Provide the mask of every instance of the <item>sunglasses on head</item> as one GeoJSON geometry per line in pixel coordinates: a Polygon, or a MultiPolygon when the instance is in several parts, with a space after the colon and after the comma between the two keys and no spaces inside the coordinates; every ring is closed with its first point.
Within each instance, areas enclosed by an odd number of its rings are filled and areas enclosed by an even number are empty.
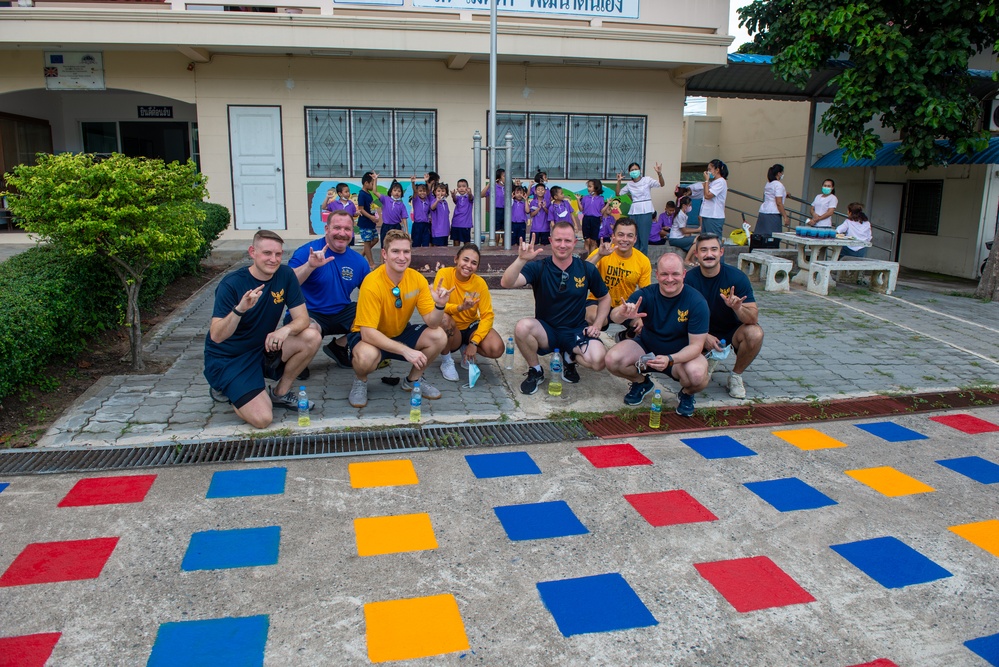
{"type": "Polygon", "coordinates": [[[567,287],[568,274],[564,271],[562,271],[560,284],[558,290],[559,293],[564,292],[567,287]]]}
{"type": "Polygon", "coordinates": [[[396,297],[395,303],[395,307],[401,309],[402,305],[401,292],[400,287],[396,286],[391,289],[392,295],[396,297]]]}

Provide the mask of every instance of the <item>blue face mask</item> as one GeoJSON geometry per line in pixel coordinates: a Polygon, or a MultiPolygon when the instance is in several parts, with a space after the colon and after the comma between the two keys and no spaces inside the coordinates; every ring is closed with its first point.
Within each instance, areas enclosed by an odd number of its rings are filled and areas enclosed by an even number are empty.
{"type": "Polygon", "coordinates": [[[828,195],[832,193],[832,188],[825,186],[821,188],[821,191],[823,195],[828,195]]]}
{"type": "Polygon", "coordinates": [[[715,174],[709,172],[709,180],[713,180],[715,178],[715,174]]]}
{"type": "Polygon", "coordinates": [[[641,170],[630,170],[629,175],[632,179],[636,179],[640,178],[641,174],[641,170]]]}

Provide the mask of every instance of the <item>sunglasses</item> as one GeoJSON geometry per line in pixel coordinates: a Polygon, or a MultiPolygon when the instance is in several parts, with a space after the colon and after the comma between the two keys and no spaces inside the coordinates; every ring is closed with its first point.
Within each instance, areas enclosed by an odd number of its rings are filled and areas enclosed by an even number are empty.
{"type": "Polygon", "coordinates": [[[558,290],[559,294],[565,291],[567,286],[568,275],[566,271],[562,271],[561,280],[558,290]]]}
{"type": "Polygon", "coordinates": [[[402,307],[401,291],[399,287],[396,286],[392,288],[391,293],[396,298],[395,303],[395,307],[400,310],[402,307]]]}

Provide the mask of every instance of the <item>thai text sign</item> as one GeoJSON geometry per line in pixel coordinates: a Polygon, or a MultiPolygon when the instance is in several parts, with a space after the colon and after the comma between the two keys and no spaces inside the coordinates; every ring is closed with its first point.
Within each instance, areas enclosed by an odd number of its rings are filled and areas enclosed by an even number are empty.
{"type": "MultiPolygon", "coordinates": [[[[540,15],[555,15],[569,17],[639,18],[639,0],[496,0],[498,12],[519,12],[540,15]]],[[[490,10],[490,0],[412,0],[414,7],[456,10],[490,10]]]]}

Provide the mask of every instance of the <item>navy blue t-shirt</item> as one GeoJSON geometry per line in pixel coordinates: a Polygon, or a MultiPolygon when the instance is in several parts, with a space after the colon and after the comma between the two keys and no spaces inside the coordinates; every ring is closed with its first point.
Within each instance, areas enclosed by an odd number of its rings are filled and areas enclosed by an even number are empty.
{"type": "Polygon", "coordinates": [[[591,292],[597,299],[608,294],[608,290],[596,266],[573,256],[571,265],[565,272],[565,280],[563,280],[563,271],[556,266],[550,256],[546,258],[530,262],[521,269],[521,273],[532,287],[535,299],[535,318],[545,322],[557,330],[574,330],[586,327],[585,312],[588,296],[591,292]]]}
{"type": "Polygon", "coordinates": [[[709,330],[712,336],[719,337],[728,336],[742,324],[732,309],[725,303],[724,298],[733,286],[738,297],[746,296],[745,303],[756,303],[750,280],[743,272],[732,266],[722,263],[720,273],[713,278],[705,278],[698,268],[687,272],[684,281],[686,285],[698,291],[707,301],[710,313],[710,323],[709,330]]]}
{"type": "MultiPolygon", "coordinates": [[[[373,200],[371,193],[363,189],[358,194],[358,208],[363,210],[372,215],[371,205],[373,200]]],[[[376,224],[368,218],[363,215],[359,215],[357,223],[359,228],[371,229],[376,228],[376,224]]]]}
{"type": "MultiPolygon", "coordinates": [[[[358,288],[370,270],[368,263],[360,254],[348,248],[340,255],[327,248],[326,257],[334,257],[332,261],[314,270],[301,286],[308,310],[319,314],[334,315],[342,311],[344,307],[351,303],[350,296],[354,289],[358,288]]],[[[321,251],[327,244],[326,238],[322,237],[298,248],[287,264],[293,269],[308,263],[310,251],[321,251]]]]}
{"type": "Polygon", "coordinates": [[[654,283],[646,287],[636,290],[626,301],[636,303],[641,296],[642,302],[638,312],[647,313],[643,321],[643,328],[639,335],[641,343],[650,351],[658,355],[675,354],[689,344],[689,334],[703,334],[708,332],[710,316],[707,304],[702,296],[695,290],[685,287],[676,297],[667,297],[662,294],[658,284],[654,283]]]}
{"type": "Polygon", "coordinates": [[[241,317],[236,329],[230,337],[221,343],[213,342],[209,332],[206,336],[205,353],[223,357],[236,357],[253,350],[258,350],[263,354],[267,335],[275,330],[285,307],[292,308],[305,303],[295,272],[286,265],[281,265],[270,280],[264,281],[253,278],[248,267],[243,267],[227,275],[216,288],[213,317],[224,318],[237,306],[245,293],[261,285],[265,286],[256,304],[241,317]]]}

